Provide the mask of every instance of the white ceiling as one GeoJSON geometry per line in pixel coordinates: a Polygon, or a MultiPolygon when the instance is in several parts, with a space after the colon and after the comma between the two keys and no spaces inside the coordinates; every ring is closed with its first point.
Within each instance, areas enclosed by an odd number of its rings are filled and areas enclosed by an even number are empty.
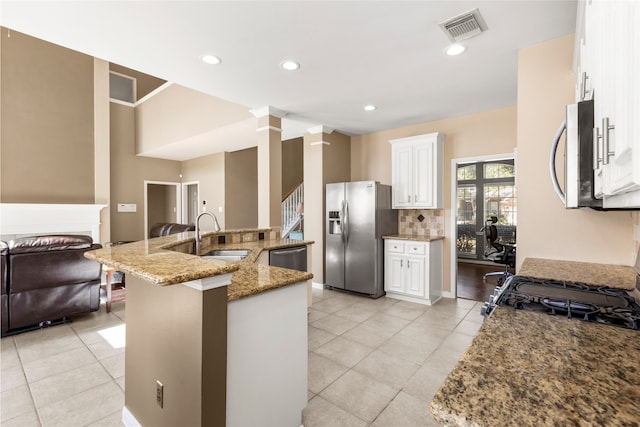
{"type": "Polygon", "coordinates": [[[384,1],[53,1],[3,0],[0,5],[0,25],[200,91],[253,109],[270,106],[288,113],[283,122],[283,140],[299,136],[310,127],[322,125],[349,135],[356,135],[509,106],[517,103],[517,49],[575,32],[577,0],[384,1]],[[460,57],[447,57],[442,51],[451,43],[437,24],[477,7],[489,30],[464,42],[469,49],[460,57]],[[222,64],[214,66],[204,64],[198,59],[202,53],[212,53],[222,58],[222,64]],[[290,73],[279,68],[283,59],[294,59],[302,64],[300,70],[290,73]],[[379,108],[371,113],[363,111],[365,104],[374,104],[379,108]]]}

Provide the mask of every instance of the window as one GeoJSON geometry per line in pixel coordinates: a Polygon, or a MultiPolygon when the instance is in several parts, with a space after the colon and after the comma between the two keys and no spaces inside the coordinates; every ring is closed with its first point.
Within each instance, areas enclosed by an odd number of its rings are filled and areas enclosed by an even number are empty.
{"type": "Polygon", "coordinates": [[[472,164],[462,164],[458,166],[457,175],[457,244],[458,256],[483,260],[485,248],[485,235],[479,231],[485,226],[485,221],[493,216],[498,218],[497,224],[499,239],[508,242],[515,242],[517,218],[516,204],[515,169],[513,160],[503,160],[491,162],[480,162],[472,164]]]}
{"type": "Polygon", "coordinates": [[[136,102],[136,79],[116,72],[110,71],[109,81],[110,99],[120,101],[132,104],[136,102]]]}

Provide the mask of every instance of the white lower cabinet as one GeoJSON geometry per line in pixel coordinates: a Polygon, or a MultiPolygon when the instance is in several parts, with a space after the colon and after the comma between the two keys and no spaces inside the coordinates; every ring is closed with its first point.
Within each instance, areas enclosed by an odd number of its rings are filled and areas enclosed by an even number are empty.
{"type": "Polygon", "coordinates": [[[385,239],[385,289],[388,297],[429,305],[433,304],[441,297],[442,281],[442,240],[436,240],[428,242],[422,242],[406,240],[385,239]]]}

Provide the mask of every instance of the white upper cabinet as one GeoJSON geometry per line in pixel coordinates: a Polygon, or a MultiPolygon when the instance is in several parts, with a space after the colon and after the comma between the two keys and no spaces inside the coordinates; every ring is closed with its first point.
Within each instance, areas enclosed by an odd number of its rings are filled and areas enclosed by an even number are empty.
{"type": "Polygon", "coordinates": [[[427,134],[391,140],[389,141],[392,146],[392,198],[393,208],[398,209],[430,209],[443,208],[443,146],[445,135],[441,133],[427,134]]]}
{"type": "Polygon", "coordinates": [[[579,35],[578,46],[580,58],[578,70],[579,76],[577,95],[578,100],[584,97],[594,99],[594,142],[597,156],[594,160],[595,189],[596,197],[603,198],[604,208],[640,206],[634,199],[640,199],[640,122],[640,44],[640,31],[637,26],[640,21],[640,2],[594,0],[584,3],[584,31],[579,35]]]}

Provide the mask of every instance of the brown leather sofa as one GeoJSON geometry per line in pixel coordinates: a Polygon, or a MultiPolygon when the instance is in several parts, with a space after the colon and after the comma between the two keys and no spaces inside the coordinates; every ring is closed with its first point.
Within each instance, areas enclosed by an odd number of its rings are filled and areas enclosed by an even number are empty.
{"type": "Polygon", "coordinates": [[[149,238],[153,238],[158,237],[165,236],[178,233],[190,231],[195,231],[195,225],[191,224],[165,223],[156,223],[151,226],[149,233],[149,238]]]}
{"type": "Polygon", "coordinates": [[[71,235],[49,235],[15,239],[1,246],[2,256],[2,336],[69,321],[67,317],[98,310],[100,302],[99,297],[102,271],[101,264],[83,257],[86,251],[102,248],[100,244],[93,244],[91,236],[71,235]]]}
{"type": "Polygon", "coordinates": [[[0,242],[0,278],[1,296],[0,305],[1,327],[1,332],[3,336],[8,328],[8,302],[7,279],[7,265],[8,245],[4,242],[0,242]]]}

